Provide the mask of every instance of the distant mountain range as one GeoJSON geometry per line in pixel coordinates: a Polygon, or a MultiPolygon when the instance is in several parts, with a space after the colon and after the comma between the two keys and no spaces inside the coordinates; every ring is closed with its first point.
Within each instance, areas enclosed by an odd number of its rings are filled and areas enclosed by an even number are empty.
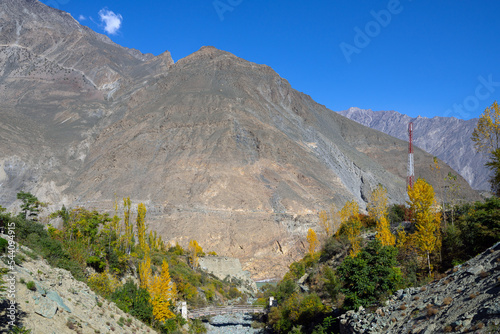
{"type": "MultiPolygon", "coordinates": [[[[21,190],[30,191],[54,208],[81,206],[111,211],[116,198],[130,197],[134,203],[146,203],[148,222],[167,240],[185,245],[194,238],[203,246],[220,254],[241,258],[244,267],[258,278],[280,277],[304,251],[303,241],[309,227],[317,228],[317,211],[335,206],[341,207],[349,200],[355,200],[364,208],[369,194],[379,184],[386,186],[391,204],[405,201],[406,142],[365,127],[318,104],[308,96],[295,90],[270,67],[253,63],[212,47],[206,47],[174,63],[168,52],[155,56],[119,46],[106,37],[82,26],[67,13],[48,7],[36,0],[1,0],[0,25],[0,206],[16,206],[16,193],[21,190]]],[[[416,173],[432,179],[428,166],[434,157],[422,150],[415,149],[416,173]]],[[[479,198],[463,178],[459,178],[465,196],[469,199],[479,198]]],[[[443,164],[443,173],[453,172],[449,166],[443,164]]]]}
{"type": "Polygon", "coordinates": [[[368,109],[351,108],[338,113],[361,124],[403,140],[408,140],[408,123],[413,121],[414,127],[413,139],[415,145],[444,161],[465,178],[472,187],[477,190],[490,190],[489,181],[490,171],[484,166],[488,159],[487,155],[477,152],[471,139],[472,133],[477,125],[478,119],[462,120],[451,117],[437,117],[429,118],[421,117],[413,118],[395,111],[373,111],[368,109]]]}

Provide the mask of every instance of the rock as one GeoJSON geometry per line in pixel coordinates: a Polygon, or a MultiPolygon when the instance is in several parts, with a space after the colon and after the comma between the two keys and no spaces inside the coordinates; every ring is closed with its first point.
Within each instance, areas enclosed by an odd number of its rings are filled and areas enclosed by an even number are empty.
{"type": "Polygon", "coordinates": [[[44,317],[47,318],[51,319],[56,314],[58,307],[57,308],[57,303],[47,298],[42,298],[39,303],[35,308],[35,313],[39,314],[44,317]]]}
{"type": "Polygon", "coordinates": [[[484,269],[482,265],[477,265],[479,266],[474,266],[468,269],[467,270],[466,272],[471,274],[476,275],[482,272],[483,270],[484,272],[484,269]]]}
{"type": "Polygon", "coordinates": [[[62,299],[57,292],[53,291],[48,291],[46,295],[46,297],[52,300],[57,303],[58,306],[70,313],[71,313],[71,311],[67,305],[66,306],[62,299]]]}

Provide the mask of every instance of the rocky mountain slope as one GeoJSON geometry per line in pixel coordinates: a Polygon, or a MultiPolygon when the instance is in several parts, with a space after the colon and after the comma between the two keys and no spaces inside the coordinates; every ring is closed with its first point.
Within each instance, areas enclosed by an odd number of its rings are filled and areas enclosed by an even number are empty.
{"type": "Polygon", "coordinates": [[[378,309],[374,312],[367,312],[366,310],[350,311],[341,316],[341,333],[424,333],[428,334],[437,333],[500,333],[500,242],[462,265],[453,268],[447,276],[420,288],[411,288],[400,290],[389,299],[386,306],[378,309]]]}
{"type": "Polygon", "coordinates": [[[436,156],[448,164],[462,176],[476,190],[490,190],[489,182],[490,172],[484,165],[489,160],[486,154],[476,152],[471,137],[478,120],[477,118],[465,121],[451,117],[437,117],[429,118],[421,117],[413,118],[395,111],[377,111],[355,108],[349,109],[338,113],[368,127],[378,130],[403,140],[408,140],[407,128],[409,121],[414,123],[414,141],[415,145],[436,156]]]}
{"type": "MultiPolygon", "coordinates": [[[[28,329],[34,334],[63,334],[80,333],[84,334],[107,333],[151,333],[155,331],[133,317],[119,309],[115,304],[95,294],[85,283],[78,281],[67,270],[51,267],[45,260],[29,258],[32,251],[22,245],[19,253],[28,261],[15,266],[15,297],[18,323],[28,329]],[[34,282],[34,288],[28,289],[28,282],[34,282]]],[[[1,308],[0,306],[0,333],[8,333],[8,322],[12,320],[7,317],[10,298],[2,300],[0,295],[1,308]]],[[[0,261],[0,268],[7,268],[3,261],[0,261]]]]}
{"type": "MultiPolygon", "coordinates": [[[[0,205],[12,207],[18,190],[30,191],[57,210],[62,204],[112,211],[114,199],[130,196],[135,204],[142,202],[147,206],[149,223],[167,240],[186,245],[189,239],[196,239],[202,245],[221,254],[240,258],[245,270],[251,271],[255,278],[280,277],[287,269],[287,265],[304,251],[302,242],[309,227],[317,227],[317,212],[334,204],[341,208],[347,200],[357,200],[363,208],[368,195],[379,183],[387,188],[390,201],[400,203],[405,201],[406,143],[347,119],[316,103],[308,96],[293,89],[288,82],[267,66],[253,63],[212,47],[205,47],[174,64],[168,52],[156,57],[118,46],[105,37],[79,25],[69,14],[48,7],[35,0],[1,0],[0,25],[0,182],[0,205]]],[[[416,148],[415,153],[416,175],[433,180],[429,168],[433,156],[416,148]]],[[[478,199],[477,195],[461,177],[459,182],[467,199],[478,199]]],[[[444,174],[452,171],[450,167],[443,165],[444,174]]]]}

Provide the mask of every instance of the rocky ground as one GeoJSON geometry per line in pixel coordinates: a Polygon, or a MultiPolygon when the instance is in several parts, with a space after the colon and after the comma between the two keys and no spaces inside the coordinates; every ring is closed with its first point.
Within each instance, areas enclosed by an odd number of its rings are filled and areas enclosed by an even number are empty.
{"type": "MultiPolygon", "coordinates": [[[[20,266],[16,265],[15,270],[16,282],[15,287],[15,299],[18,312],[17,317],[25,328],[31,329],[33,334],[95,333],[154,333],[154,330],[138,320],[120,310],[114,303],[110,302],[95,294],[85,283],[78,281],[66,270],[52,267],[44,260],[39,259],[35,260],[28,255],[33,253],[26,248],[22,246],[20,252],[27,260],[20,266]],[[35,283],[31,291],[28,286],[31,281],[35,283]]],[[[0,310],[0,333],[8,333],[7,324],[9,320],[6,313],[7,301],[3,300],[0,310]]],[[[0,268],[7,268],[4,262],[0,260],[0,268]]],[[[5,292],[0,297],[0,301],[7,296],[5,292]]]]}
{"type": "Polygon", "coordinates": [[[350,311],[341,316],[341,334],[362,333],[410,333],[414,334],[453,333],[500,333],[500,242],[481,254],[465,263],[450,270],[449,275],[420,288],[410,288],[397,291],[387,302],[386,306],[378,309],[373,313],[363,309],[356,311],[350,311]]]}

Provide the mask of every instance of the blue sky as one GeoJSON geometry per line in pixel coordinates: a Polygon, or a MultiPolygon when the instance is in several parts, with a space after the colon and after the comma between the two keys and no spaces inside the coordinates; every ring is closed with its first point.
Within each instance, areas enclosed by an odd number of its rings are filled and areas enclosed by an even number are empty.
{"type": "Polygon", "coordinates": [[[335,111],[356,107],[377,110],[394,110],[415,117],[452,116],[465,119],[477,117],[495,100],[500,100],[500,27],[498,20],[500,0],[442,0],[438,1],[422,0],[341,0],[315,1],[277,0],[273,1],[251,0],[130,1],[124,0],[41,0],[46,4],[71,13],[74,18],[98,32],[106,34],[118,44],[157,55],[168,49],[176,61],[198,50],[201,46],[211,45],[253,62],[269,65],[296,89],[309,95],[318,102],[335,111]]]}

